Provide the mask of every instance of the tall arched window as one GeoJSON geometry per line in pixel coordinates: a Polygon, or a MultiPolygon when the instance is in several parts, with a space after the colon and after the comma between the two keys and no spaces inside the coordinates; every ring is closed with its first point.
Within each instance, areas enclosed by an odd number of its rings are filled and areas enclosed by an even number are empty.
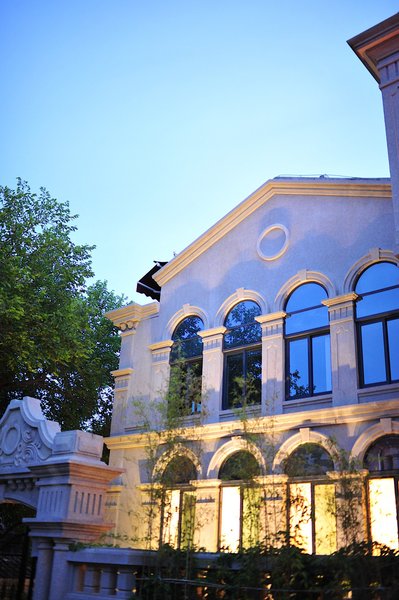
{"type": "Polygon", "coordinates": [[[223,405],[224,409],[240,406],[245,402],[247,405],[260,404],[261,400],[261,326],[254,318],[262,313],[258,304],[253,301],[246,300],[237,304],[231,309],[226,318],[224,324],[227,329],[224,338],[225,368],[224,372],[223,405]]]}
{"type": "Polygon", "coordinates": [[[236,552],[241,548],[253,547],[259,540],[260,489],[253,483],[253,478],[261,474],[260,468],[256,459],[249,451],[241,450],[228,457],[222,465],[219,472],[219,477],[222,481],[221,496],[220,529],[220,549],[232,552],[236,552]]]}
{"type": "Polygon", "coordinates": [[[195,511],[195,493],[190,484],[190,482],[197,479],[197,472],[195,467],[191,460],[184,456],[177,456],[170,461],[163,474],[161,480],[163,491],[161,495],[162,507],[162,529],[161,538],[163,543],[167,543],[176,548],[188,548],[192,547],[194,531],[195,511]]]}
{"type": "Polygon", "coordinates": [[[290,535],[294,544],[300,547],[308,553],[329,554],[337,550],[337,540],[335,490],[335,485],[326,478],[326,472],[334,470],[333,462],[327,451],[320,445],[313,443],[306,443],[298,447],[284,462],[284,471],[290,478],[289,488],[290,510],[290,535]]]}
{"type": "Polygon", "coordinates": [[[184,415],[192,414],[201,411],[202,360],[203,343],[198,333],[203,327],[203,322],[198,316],[189,316],[179,323],[172,336],[173,344],[171,349],[170,360],[171,369],[168,396],[169,407],[177,414],[184,415]]]}
{"type": "Polygon", "coordinates": [[[364,460],[364,466],[369,472],[368,489],[369,507],[369,524],[372,541],[383,544],[395,550],[399,549],[398,538],[399,517],[398,510],[399,486],[399,435],[386,435],[375,441],[366,452],[364,460]]]}
{"type": "Polygon", "coordinates": [[[331,366],[328,309],[321,302],[328,297],[325,289],[317,283],[306,283],[295,289],[288,298],[285,308],[287,314],[285,324],[286,350],[286,395],[287,399],[301,398],[331,392],[331,366]]]}
{"type": "Polygon", "coordinates": [[[371,266],[362,273],[357,282],[355,292],[360,296],[356,304],[356,313],[358,332],[358,341],[360,361],[359,368],[360,385],[365,386],[399,381],[399,267],[393,263],[381,262],[371,266]]]}

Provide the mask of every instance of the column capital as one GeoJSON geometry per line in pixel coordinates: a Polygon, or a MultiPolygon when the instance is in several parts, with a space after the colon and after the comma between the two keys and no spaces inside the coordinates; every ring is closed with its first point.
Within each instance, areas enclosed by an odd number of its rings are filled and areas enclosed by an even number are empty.
{"type": "Polygon", "coordinates": [[[354,316],[354,303],[359,296],[356,293],[352,292],[347,294],[327,299],[322,301],[322,304],[328,307],[330,318],[330,324],[335,323],[353,320],[354,316]]]}
{"type": "Polygon", "coordinates": [[[149,349],[152,353],[154,363],[155,362],[168,362],[172,345],[173,347],[173,340],[165,340],[160,342],[155,343],[148,346],[149,349]]]}
{"type": "Polygon", "coordinates": [[[283,332],[284,320],[286,316],[286,312],[282,311],[278,311],[278,312],[261,315],[254,319],[261,324],[262,330],[262,336],[265,337],[282,336],[283,332]]]}
{"type": "Polygon", "coordinates": [[[197,332],[202,339],[204,345],[203,350],[205,354],[208,351],[218,350],[222,350],[223,337],[228,328],[221,326],[197,332]]]}

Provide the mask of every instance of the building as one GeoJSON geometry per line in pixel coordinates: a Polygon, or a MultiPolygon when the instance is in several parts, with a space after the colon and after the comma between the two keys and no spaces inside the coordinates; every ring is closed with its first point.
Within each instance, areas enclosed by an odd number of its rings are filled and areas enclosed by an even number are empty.
{"type": "Polygon", "coordinates": [[[357,483],[356,539],[371,539],[398,549],[399,401],[399,237],[398,110],[399,18],[398,14],[348,42],[378,81],[383,95],[392,179],[277,178],[267,182],[167,264],[150,272],[159,300],[142,306],[134,303],[107,315],[121,329],[122,347],[119,370],[115,372],[115,401],[111,437],[107,440],[113,467],[125,471],[114,495],[116,537],[128,536],[139,547],[166,541],[176,546],[189,543],[208,550],[235,549],[267,534],[271,544],[278,531],[296,531],[304,548],[311,552],[331,552],[349,540],[339,512],[343,510],[340,472],[352,469],[357,483]],[[245,484],[251,473],[255,476],[256,534],[251,519],[245,524],[250,495],[245,484]],[[170,488],[160,503],[154,496],[154,484],[170,488]],[[195,520],[191,533],[187,534],[187,520],[195,520]],[[167,411],[181,417],[171,424],[167,411]],[[166,428],[165,437],[148,433],[166,428]],[[299,524],[294,497],[302,515],[299,524]],[[238,463],[247,459],[249,464],[240,469],[238,463]],[[170,433],[176,426],[180,428],[179,436],[170,433]]]}
{"type": "Polygon", "coordinates": [[[140,283],[156,300],[142,305],[132,304],[107,314],[121,331],[122,344],[119,369],[115,373],[115,397],[111,436],[106,442],[110,450],[110,466],[100,462],[102,439],[84,432],[60,432],[57,424],[46,422],[35,399],[12,402],[0,423],[0,501],[23,502],[37,511],[29,522],[37,568],[33,600],[132,597],[132,565],[139,565],[141,549],[154,548],[164,541],[175,546],[234,551],[258,541],[278,545],[281,531],[287,533],[308,552],[327,554],[356,538],[377,541],[398,549],[399,407],[399,94],[399,13],[348,42],[380,85],[384,105],[391,179],[275,178],[262,186],[167,264],[158,263],[140,283]],[[106,531],[109,540],[130,550],[101,548],[71,553],[70,541],[93,541],[106,531]]]}

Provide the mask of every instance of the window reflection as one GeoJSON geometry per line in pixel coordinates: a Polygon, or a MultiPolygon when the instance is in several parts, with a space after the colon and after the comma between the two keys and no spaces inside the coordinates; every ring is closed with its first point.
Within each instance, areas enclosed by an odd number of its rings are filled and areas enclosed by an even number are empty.
{"type": "Polygon", "coordinates": [[[169,400],[170,410],[181,415],[186,415],[201,411],[202,363],[202,358],[203,342],[197,332],[203,329],[203,322],[198,316],[189,316],[182,321],[176,328],[172,336],[173,344],[171,349],[170,362],[171,368],[170,372],[169,395],[169,400]]]}
{"type": "Polygon", "coordinates": [[[161,538],[163,543],[166,543],[176,548],[185,548],[192,547],[194,533],[195,513],[195,493],[190,487],[190,481],[197,479],[197,472],[195,467],[191,460],[186,457],[178,456],[170,461],[163,473],[161,480],[164,490],[162,501],[162,527],[161,538]]]}
{"type": "Polygon", "coordinates": [[[257,303],[248,300],[238,303],[228,314],[224,323],[227,330],[224,336],[225,367],[224,372],[223,408],[231,408],[235,406],[240,406],[244,403],[248,405],[259,404],[261,400],[261,325],[255,321],[255,317],[262,313],[257,303]]]}
{"type": "Polygon", "coordinates": [[[302,285],[293,291],[286,304],[285,308],[287,315],[285,323],[285,330],[287,350],[287,399],[301,398],[331,391],[331,371],[330,338],[328,330],[328,308],[320,303],[327,298],[327,293],[323,287],[315,283],[308,283],[302,285]]]}
{"type": "Polygon", "coordinates": [[[381,262],[371,266],[362,273],[357,282],[355,290],[359,297],[356,304],[356,314],[358,326],[358,339],[360,359],[360,384],[365,386],[399,381],[399,267],[393,263],[381,262]]]}
{"type": "Polygon", "coordinates": [[[223,484],[221,492],[220,548],[225,551],[238,552],[240,548],[247,548],[255,545],[259,541],[260,527],[260,514],[261,490],[253,483],[253,478],[261,474],[260,467],[255,457],[248,451],[242,450],[231,455],[222,465],[219,472],[219,478],[224,482],[231,482],[223,484]],[[239,486],[232,482],[240,482],[239,486]]]}

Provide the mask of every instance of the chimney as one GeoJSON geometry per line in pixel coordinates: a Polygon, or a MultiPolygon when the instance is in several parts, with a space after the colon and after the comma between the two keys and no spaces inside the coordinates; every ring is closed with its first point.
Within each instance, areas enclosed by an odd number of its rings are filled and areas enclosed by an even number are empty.
{"type": "Polygon", "coordinates": [[[349,40],[349,45],[377,81],[382,93],[386,132],[391,181],[396,246],[399,247],[399,12],[391,17],[349,40]]]}

